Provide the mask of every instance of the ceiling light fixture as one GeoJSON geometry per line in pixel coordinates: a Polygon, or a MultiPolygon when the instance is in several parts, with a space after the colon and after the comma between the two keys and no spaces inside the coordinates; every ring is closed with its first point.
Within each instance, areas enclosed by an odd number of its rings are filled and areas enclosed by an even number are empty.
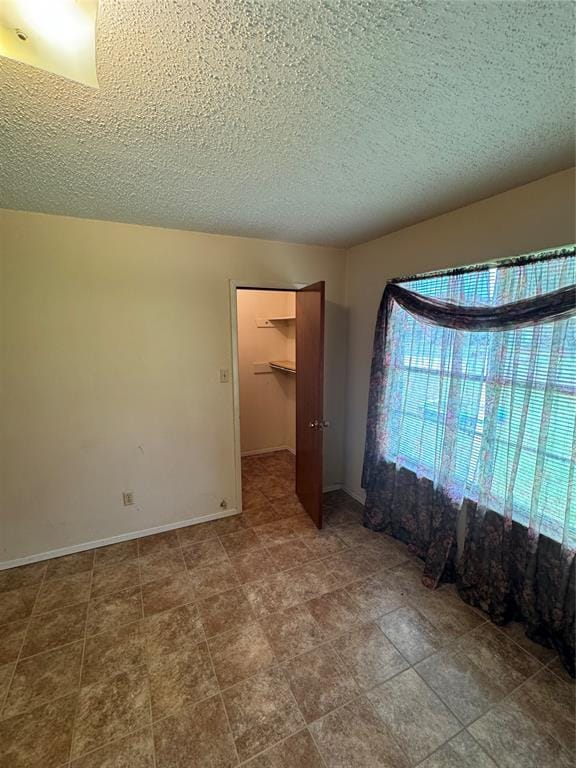
{"type": "Polygon", "coordinates": [[[95,37],[98,0],[0,0],[0,55],[97,88],[95,37]]]}

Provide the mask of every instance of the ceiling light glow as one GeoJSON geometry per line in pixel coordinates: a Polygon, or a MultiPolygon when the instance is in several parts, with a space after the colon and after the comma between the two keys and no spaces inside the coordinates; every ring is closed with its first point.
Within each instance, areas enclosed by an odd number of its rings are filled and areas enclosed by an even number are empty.
{"type": "Polygon", "coordinates": [[[98,0],[0,0],[0,55],[98,88],[96,72],[95,34],[98,0]]]}

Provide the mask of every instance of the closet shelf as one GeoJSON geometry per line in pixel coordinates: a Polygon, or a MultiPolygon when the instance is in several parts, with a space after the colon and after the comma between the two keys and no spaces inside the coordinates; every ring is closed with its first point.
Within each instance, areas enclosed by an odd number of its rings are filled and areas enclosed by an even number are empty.
{"type": "Polygon", "coordinates": [[[273,322],[280,321],[285,321],[296,320],[295,315],[291,315],[289,316],[284,316],[268,317],[267,319],[273,322]]]}
{"type": "Polygon", "coordinates": [[[268,361],[271,368],[288,373],[296,374],[296,365],[294,361],[286,360],[278,360],[274,361],[268,361]]]}

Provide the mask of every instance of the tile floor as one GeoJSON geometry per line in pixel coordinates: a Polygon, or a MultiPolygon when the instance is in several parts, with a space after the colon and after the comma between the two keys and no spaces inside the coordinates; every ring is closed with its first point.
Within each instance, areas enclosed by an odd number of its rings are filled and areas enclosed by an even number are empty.
{"type": "Polygon", "coordinates": [[[399,542],[361,527],[361,507],[341,491],[326,495],[325,530],[316,532],[293,494],[293,462],[289,453],[247,458],[243,464],[245,508],[244,514],[0,573],[0,768],[226,768],[241,764],[255,768],[567,768],[574,763],[574,687],[551,652],[526,640],[516,626],[500,630],[460,600],[449,585],[431,593],[420,584],[420,565],[399,542]]]}

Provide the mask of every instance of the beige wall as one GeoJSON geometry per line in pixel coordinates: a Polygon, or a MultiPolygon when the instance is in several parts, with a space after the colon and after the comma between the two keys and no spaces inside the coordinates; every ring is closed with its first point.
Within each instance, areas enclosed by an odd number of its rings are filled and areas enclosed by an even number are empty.
{"type": "Polygon", "coordinates": [[[363,456],[373,333],[378,307],[386,281],[391,278],[457,265],[482,262],[573,242],[576,238],[574,224],[575,198],[573,169],[554,175],[353,248],[348,253],[347,265],[348,345],[348,367],[345,452],[345,487],[362,498],[360,483],[363,456]]]}
{"type": "Polygon", "coordinates": [[[264,318],[295,316],[295,293],[287,291],[239,290],[237,295],[238,339],[238,359],[240,398],[241,449],[243,453],[259,451],[275,448],[295,448],[295,376],[265,366],[266,372],[255,369],[255,364],[264,364],[272,360],[295,360],[295,321],[281,321],[272,323],[270,327],[265,327],[257,321],[264,318]]]}
{"type": "Polygon", "coordinates": [[[341,385],[345,375],[344,252],[333,249],[10,211],[0,211],[0,253],[2,265],[1,352],[2,388],[0,562],[216,513],[223,498],[236,507],[232,384],[219,384],[219,368],[231,368],[230,280],[305,283],[325,279],[327,288],[326,415],[334,426],[326,436],[326,484],[342,481],[343,393],[341,385]],[[122,507],[121,491],[133,490],[137,501],[134,507],[122,507]]]}

